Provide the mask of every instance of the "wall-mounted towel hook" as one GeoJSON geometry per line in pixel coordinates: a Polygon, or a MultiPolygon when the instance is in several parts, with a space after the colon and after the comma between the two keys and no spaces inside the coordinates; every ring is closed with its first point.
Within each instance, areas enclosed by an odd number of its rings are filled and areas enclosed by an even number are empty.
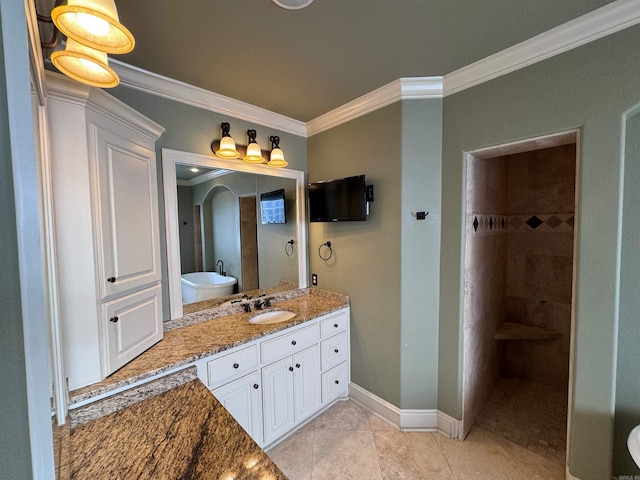
{"type": "Polygon", "coordinates": [[[318,250],[318,254],[321,259],[325,261],[327,261],[332,258],[333,252],[330,241],[327,241],[319,246],[318,250]],[[322,247],[326,247],[329,251],[329,255],[325,257],[321,253],[321,251],[322,247]]]}
{"type": "Polygon", "coordinates": [[[292,256],[294,251],[294,246],[293,248],[294,242],[293,238],[292,240],[291,238],[285,245],[285,252],[287,256],[292,256]]]}

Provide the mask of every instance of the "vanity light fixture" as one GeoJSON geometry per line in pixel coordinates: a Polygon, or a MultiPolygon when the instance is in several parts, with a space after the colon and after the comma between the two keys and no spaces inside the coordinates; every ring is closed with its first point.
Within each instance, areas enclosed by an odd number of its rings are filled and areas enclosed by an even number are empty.
{"type": "Polygon", "coordinates": [[[51,13],[51,18],[58,29],[69,38],[84,45],[106,53],[119,54],[129,53],[134,47],[136,41],[130,31],[120,23],[114,0],[67,0],[67,4],[56,6],[51,13]]]}
{"type": "Polygon", "coordinates": [[[261,148],[260,147],[256,140],[257,132],[251,129],[247,131],[249,142],[246,149],[246,154],[243,158],[244,161],[250,163],[263,163],[266,161],[262,156],[261,148]]]}
{"type": "Polygon", "coordinates": [[[65,50],[53,51],[50,56],[52,62],[58,70],[73,79],[82,83],[101,88],[111,88],[117,86],[119,82],[119,77],[108,65],[107,54],[81,44],[68,37],[65,50]]]}
{"type": "Polygon", "coordinates": [[[270,136],[271,146],[270,159],[267,165],[274,167],[285,167],[289,164],[285,161],[283,151],[279,147],[279,136],[270,136]]]}
{"type": "Polygon", "coordinates": [[[222,132],[222,136],[218,150],[214,150],[215,155],[220,158],[227,159],[235,159],[240,157],[240,153],[237,151],[235,142],[230,135],[230,124],[224,121],[221,125],[222,132]]]}

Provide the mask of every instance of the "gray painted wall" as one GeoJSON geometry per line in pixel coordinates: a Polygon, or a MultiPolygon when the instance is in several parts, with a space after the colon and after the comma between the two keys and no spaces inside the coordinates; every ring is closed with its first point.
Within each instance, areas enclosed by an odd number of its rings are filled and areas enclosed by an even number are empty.
{"type": "Polygon", "coordinates": [[[2,475],[8,478],[31,478],[32,464],[30,448],[24,340],[23,333],[23,319],[20,298],[17,234],[13,181],[11,144],[8,113],[6,73],[4,68],[5,60],[2,47],[0,49],[0,202],[3,206],[0,211],[0,261],[4,267],[0,269],[0,309],[3,313],[2,332],[0,336],[0,386],[0,406],[0,465],[2,465],[2,475]]]}
{"type": "Polygon", "coordinates": [[[192,187],[188,186],[177,186],[178,215],[181,267],[181,273],[195,272],[194,217],[193,212],[192,187]]]}
{"type": "Polygon", "coordinates": [[[626,436],[631,429],[640,423],[640,375],[638,375],[638,340],[640,336],[640,297],[638,293],[638,272],[640,272],[640,215],[638,215],[638,186],[640,182],[640,112],[636,109],[630,113],[625,122],[624,182],[621,264],[620,295],[620,313],[618,337],[614,450],[614,475],[639,475],[640,471],[626,449],[626,436]]]}
{"type": "MultiPolygon", "coordinates": [[[[618,317],[620,229],[626,219],[621,217],[621,203],[623,168],[623,114],[640,102],[640,61],[635,53],[640,42],[640,27],[633,27],[545,61],[445,98],[444,103],[442,247],[440,281],[440,338],[438,404],[440,409],[458,418],[461,413],[462,269],[465,168],[462,152],[479,148],[580,127],[582,135],[578,180],[576,321],[573,414],[571,421],[569,464],[571,473],[583,480],[610,479],[613,453],[617,337],[618,317]]],[[[637,365],[639,357],[636,349],[622,344],[618,357],[637,365]]],[[[638,204],[638,192],[625,192],[625,198],[638,204]]],[[[628,432],[615,431],[615,439],[625,437],[628,432]]],[[[640,397],[640,389],[633,389],[636,399],[640,397]]],[[[616,450],[616,456],[628,454],[616,450]]]]}
{"type": "Polygon", "coordinates": [[[349,295],[351,302],[351,365],[353,382],[396,406],[401,405],[401,280],[401,154],[401,103],[396,103],[316,135],[308,139],[309,182],[321,181],[361,174],[365,174],[367,183],[375,186],[375,200],[371,205],[369,218],[364,222],[311,223],[309,229],[310,272],[318,274],[318,287],[349,295]],[[327,241],[332,241],[333,257],[328,261],[321,260],[317,253],[319,246],[327,241]]]}
{"type": "Polygon", "coordinates": [[[401,230],[401,409],[437,409],[439,305],[440,238],[442,131],[442,99],[405,101],[401,103],[401,169],[402,175],[400,216],[401,230]],[[427,219],[417,221],[416,211],[429,211],[427,219]]]}

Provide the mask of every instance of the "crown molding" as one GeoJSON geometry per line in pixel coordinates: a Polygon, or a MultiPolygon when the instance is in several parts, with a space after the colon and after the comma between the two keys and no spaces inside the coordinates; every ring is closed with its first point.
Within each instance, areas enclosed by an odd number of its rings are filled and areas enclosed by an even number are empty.
{"type": "Polygon", "coordinates": [[[306,128],[305,123],[277,113],[222,95],[127,64],[118,60],[110,59],[110,64],[119,76],[121,85],[185,104],[226,115],[252,123],[272,128],[299,136],[306,136],[306,128]]]}
{"type": "Polygon", "coordinates": [[[444,78],[444,96],[451,95],[541,61],[640,23],[640,0],[618,0],[538,35],[518,44],[448,74],[444,78]]]}
{"type": "Polygon", "coordinates": [[[120,77],[122,85],[175,101],[304,137],[309,137],[350,121],[401,100],[412,99],[438,98],[454,94],[562,53],[640,23],[640,0],[617,0],[607,5],[481,60],[443,76],[400,78],[305,123],[232,98],[228,97],[132,66],[110,58],[111,65],[120,77]]]}
{"type": "Polygon", "coordinates": [[[414,77],[412,78],[401,78],[391,82],[344,105],[328,112],[306,123],[308,137],[342,124],[401,100],[410,99],[441,98],[443,93],[443,77],[414,77]]]}

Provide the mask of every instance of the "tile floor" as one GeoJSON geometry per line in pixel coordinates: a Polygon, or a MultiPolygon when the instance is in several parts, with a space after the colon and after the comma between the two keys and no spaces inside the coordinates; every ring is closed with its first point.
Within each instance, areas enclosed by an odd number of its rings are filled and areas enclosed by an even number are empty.
{"type": "Polygon", "coordinates": [[[397,479],[418,480],[444,479],[451,480],[559,480],[564,478],[564,466],[531,452],[477,426],[473,428],[465,441],[450,440],[436,433],[424,432],[402,432],[351,401],[344,401],[336,404],[282,443],[267,452],[290,480],[393,480],[397,479]]]}
{"type": "Polygon", "coordinates": [[[566,457],[567,392],[532,381],[513,379],[501,379],[497,384],[489,402],[478,418],[477,425],[488,431],[505,438],[533,452],[560,463],[565,464],[566,457]]]}

